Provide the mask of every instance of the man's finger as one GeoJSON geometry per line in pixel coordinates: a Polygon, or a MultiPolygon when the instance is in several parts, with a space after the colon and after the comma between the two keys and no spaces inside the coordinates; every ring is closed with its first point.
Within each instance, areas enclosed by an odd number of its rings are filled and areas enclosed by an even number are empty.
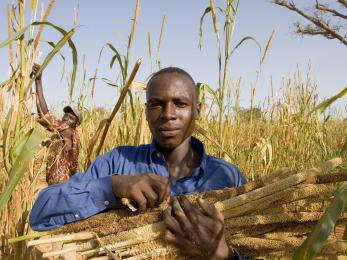
{"type": "Polygon", "coordinates": [[[167,241],[174,244],[175,245],[179,247],[186,246],[190,246],[188,245],[193,244],[188,240],[183,237],[175,235],[173,232],[167,229],[165,232],[164,236],[167,241]]]}
{"type": "Polygon", "coordinates": [[[184,196],[180,196],[178,199],[183,210],[185,214],[193,225],[197,225],[199,224],[199,220],[203,215],[200,210],[190,203],[186,197],[184,196]]]}
{"type": "Polygon", "coordinates": [[[149,186],[145,186],[145,184],[142,188],[142,191],[147,200],[147,207],[150,208],[154,208],[157,204],[159,195],[158,197],[157,193],[149,186]]]}
{"type": "Polygon", "coordinates": [[[201,251],[197,248],[196,248],[195,244],[190,241],[187,239],[186,238],[177,236],[170,231],[171,230],[166,230],[164,236],[167,242],[171,243],[178,247],[183,249],[185,254],[189,255],[193,255],[198,256],[196,255],[201,255],[201,251]]]}
{"type": "Polygon", "coordinates": [[[145,197],[141,191],[139,191],[137,192],[132,194],[132,199],[135,200],[140,211],[145,211],[147,206],[147,201],[145,197]]]}
{"type": "Polygon", "coordinates": [[[190,221],[185,214],[185,213],[181,207],[181,206],[176,197],[173,202],[173,215],[180,225],[182,230],[187,238],[189,238],[189,240],[196,241],[197,243],[198,239],[194,226],[190,221]]]}
{"type": "Polygon", "coordinates": [[[205,214],[210,217],[216,219],[222,220],[224,223],[224,218],[222,214],[218,211],[214,205],[209,203],[201,198],[198,198],[198,203],[204,213],[205,214]]]}
{"type": "Polygon", "coordinates": [[[172,208],[170,205],[164,212],[164,222],[166,225],[167,229],[171,230],[171,232],[182,237],[184,237],[184,233],[180,225],[176,219],[171,215],[172,213],[172,208]]]}
{"type": "Polygon", "coordinates": [[[148,177],[156,182],[158,182],[164,185],[165,184],[167,184],[168,180],[167,178],[160,176],[154,173],[151,173],[147,174],[148,177]]]}
{"type": "Polygon", "coordinates": [[[174,233],[169,230],[166,230],[164,236],[164,237],[168,242],[173,244],[177,246],[178,247],[185,248],[183,249],[188,249],[188,248],[192,249],[196,246],[193,243],[184,237],[178,236],[174,234],[174,233]]]}
{"type": "MultiPolygon", "coordinates": [[[[167,197],[170,196],[171,190],[170,184],[168,180],[163,178],[166,181],[161,181],[157,182],[156,180],[152,179],[151,185],[155,191],[156,191],[159,196],[159,202],[165,201],[167,197]]],[[[158,177],[160,177],[159,175],[158,177]]]]}
{"type": "Polygon", "coordinates": [[[167,182],[163,188],[163,190],[161,194],[160,194],[161,196],[159,197],[159,201],[162,202],[166,200],[170,195],[171,193],[171,189],[170,182],[167,182]]]}

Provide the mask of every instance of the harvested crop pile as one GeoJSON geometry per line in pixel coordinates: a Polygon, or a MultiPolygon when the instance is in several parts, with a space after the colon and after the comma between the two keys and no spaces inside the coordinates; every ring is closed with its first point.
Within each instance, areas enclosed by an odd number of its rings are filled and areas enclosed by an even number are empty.
{"type": "MultiPolygon", "coordinates": [[[[287,169],[279,170],[261,179],[238,188],[232,188],[187,196],[195,204],[196,198],[201,197],[213,203],[224,216],[225,220],[225,232],[228,243],[239,251],[242,255],[254,257],[263,256],[271,258],[281,257],[290,257],[294,249],[301,244],[324,213],[336,189],[336,182],[347,181],[347,174],[337,170],[333,171],[342,161],[338,158],[323,163],[318,166],[303,172],[296,174],[287,169]]],[[[106,254],[115,258],[130,259],[157,258],[163,259],[184,258],[184,253],[165,243],[162,236],[165,227],[161,219],[162,207],[140,214],[132,213],[128,210],[116,210],[103,213],[82,221],[67,225],[54,231],[52,238],[29,241],[28,246],[61,241],[74,242],[69,248],[47,253],[43,256],[59,255],[69,252],[88,258],[98,257],[102,254],[106,254]],[[61,233],[65,235],[60,238],[61,233]]],[[[342,232],[331,233],[320,255],[336,255],[341,253],[337,244],[342,238],[342,232]]],[[[347,223],[347,214],[343,213],[337,223],[337,227],[347,223]]]]}

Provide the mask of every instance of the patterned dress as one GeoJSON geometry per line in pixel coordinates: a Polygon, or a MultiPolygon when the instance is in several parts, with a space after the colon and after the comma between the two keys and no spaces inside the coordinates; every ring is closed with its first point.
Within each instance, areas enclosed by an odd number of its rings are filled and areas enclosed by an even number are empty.
{"type": "Polygon", "coordinates": [[[78,146],[78,141],[79,137],[76,129],[71,129],[71,149],[66,148],[66,144],[63,137],[61,133],[70,127],[66,123],[60,120],[50,113],[46,113],[44,119],[40,119],[38,122],[48,129],[47,130],[56,132],[56,134],[51,137],[51,142],[49,146],[47,159],[46,170],[46,180],[48,185],[52,185],[66,181],[76,172],[78,165],[78,157],[79,153],[78,146]]]}

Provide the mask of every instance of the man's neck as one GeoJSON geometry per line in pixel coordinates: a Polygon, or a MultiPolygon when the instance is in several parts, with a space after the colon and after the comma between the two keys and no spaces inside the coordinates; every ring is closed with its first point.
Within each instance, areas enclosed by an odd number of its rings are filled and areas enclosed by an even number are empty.
{"type": "Polygon", "coordinates": [[[186,176],[190,173],[192,169],[198,165],[200,160],[199,155],[192,149],[191,144],[191,137],[186,138],[179,146],[172,150],[163,151],[164,156],[168,165],[170,176],[173,180],[177,180],[186,176]]]}
{"type": "Polygon", "coordinates": [[[164,150],[163,153],[168,164],[171,165],[176,165],[183,161],[182,160],[186,158],[187,154],[191,151],[191,137],[189,137],[183,141],[180,145],[173,149],[168,150],[164,150]]]}

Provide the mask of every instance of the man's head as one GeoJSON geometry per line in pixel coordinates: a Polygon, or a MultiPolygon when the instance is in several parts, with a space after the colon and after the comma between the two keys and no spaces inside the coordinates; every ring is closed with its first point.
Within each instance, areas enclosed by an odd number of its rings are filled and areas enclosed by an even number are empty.
{"type": "Polygon", "coordinates": [[[64,122],[71,128],[75,128],[82,123],[82,116],[79,110],[70,106],[66,106],[63,110],[64,114],[62,120],[64,122]]]}
{"type": "Polygon", "coordinates": [[[185,140],[190,137],[195,127],[195,121],[198,117],[200,112],[200,106],[198,103],[198,93],[194,81],[190,75],[182,69],[174,67],[169,67],[161,70],[154,74],[150,79],[147,85],[146,97],[147,101],[146,106],[146,117],[155,142],[163,149],[173,149],[180,145],[185,140]]]}

